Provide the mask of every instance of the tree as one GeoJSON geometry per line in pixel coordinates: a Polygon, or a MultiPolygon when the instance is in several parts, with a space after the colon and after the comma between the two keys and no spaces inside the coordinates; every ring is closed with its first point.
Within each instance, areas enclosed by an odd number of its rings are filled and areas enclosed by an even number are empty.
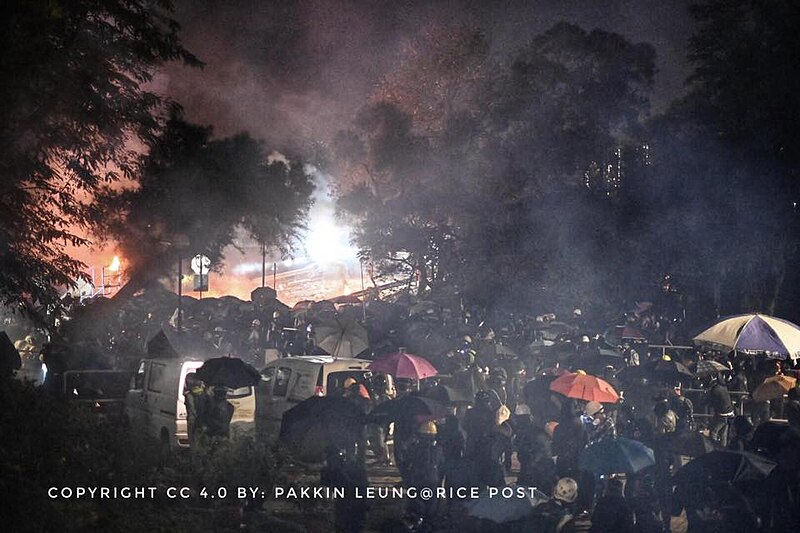
{"type": "Polygon", "coordinates": [[[0,144],[4,147],[0,176],[0,297],[6,303],[31,299],[44,302],[55,300],[57,285],[70,285],[81,274],[82,264],[66,255],[64,246],[88,244],[81,231],[95,226],[101,218],[93,197],[103,185],[135,177],[136,153],[132,146],[153,140],[160,126],[161,97],[145,88],[155,69],[165,61],[179,60],[193,67],[201,63],[180,44],[177,24],[170,16],[170,1],[113,0],[102,2],[86,0],[11,0],[0,7],[0,144]]]}
{"type": "Polygon", "coordinates": [[[754,310],[794,312],[797,295],[786,295],[786,288],[796,281],[790,265],[797,261],[797,168],[800,139],[793,125],[800,116],[796,95],[800,81],[789,55],[800,43],[793,22],[798,17],[798,6],[792,2],[764,2],[703,0],[691,3],[699,28],[691,40],[689,58],[695,67],[688,81],[690,93],[649,126],[654,152],[653,179],[649,181],[642,201],[663,217],[654,227],[653,242],[658,242],[676,268],[691,273],[708,292],[713,286],[717,313],[737,312],[754,310]]]}
{"type": "Polygon", "coordinates": [[[100,230],[101,235],[115,240],[129,263],[131,282],[114,297],[121,299],[168,272],[182,254],[205,254],[214,264],[220,260],[224,247],[233,243],[236,227],[242,227],[260,242],[286,253],[293,247],[304,228],[314,186],[302,163],[278,158],[271,160],[263,144],[244,134],[212,141],[212,129],[187,123],[177,114],[172,115],[164,130],[140,164],[141,174],[137,188],[122,190],[106,189],[101,198],[107,222],[100,230]]]}
{"type": "MultiPolygon", "coordinates": [[[[649,45],[636,45],[615,34],[599,31],[588,32],[568,24],[559,24],[533,40],[507,62],[494,62],[483,54],[465,54],[464,46],[445,46],[438,42],[427,51],[416,49],[413,57],[421,66],[403,63],[401,74],[420,72],[428,76],[424,85],[447,87],[454,80],[461,80],[459,106],[434,105],[438,98],[423,91],[379,91],[382,100],[362,111],[351,130],[340,135],[337,144],[346,180],[340,195],[340,207],[356,221],[356,241],[371,259],[403,264],[415,270],[422,289],[442,283],[453,285],[474,300],[491,303],[509,298],[524,300],[532,285],[544,283],[565,293],[569,287],[585,293],[598,288],[600,274],[585,275],[606,254],[613,257],[620,219],[618,203],[586,194],[585,173],[593,161],[597,167],[623,160],[629,146],[635,148],[648,107],[647,93],[652,82],[654,53],[649,45]],[[414,109],[439,109],[434,127],[414,109]],[[456,56],[451,62],[440,58],[444,50],[456,56]],[[464,73],[450,66],[463,64],[464,73]],[[440,71],[427,65],[445,65],[440,71]]],[[[611,277],[616,269],[610,265],[604,273],[611,277]]]]}

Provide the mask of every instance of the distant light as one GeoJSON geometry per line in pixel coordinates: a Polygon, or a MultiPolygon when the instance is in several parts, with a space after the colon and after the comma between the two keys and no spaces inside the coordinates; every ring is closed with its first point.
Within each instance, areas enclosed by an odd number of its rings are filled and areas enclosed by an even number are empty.
{"type": "Polygon", "coordinates": [[[313,224],[305,239],[305,248],[309,258],[318,263],[326,263],[349,259],[355,259],[358,251],[347,243],[348,235],[347,231],[332,224],[320,224],[313,224]]]}
{"type": "Polygon", "coordinates": [[[121,262],[118,256],[114,256],[108,268],[109,272],[117,272],[120,270],[121,266],[121,262]]]}

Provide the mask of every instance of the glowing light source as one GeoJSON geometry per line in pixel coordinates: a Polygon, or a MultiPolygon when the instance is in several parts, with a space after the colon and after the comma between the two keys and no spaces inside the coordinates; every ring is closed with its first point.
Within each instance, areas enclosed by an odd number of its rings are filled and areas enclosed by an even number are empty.
{"type": "Polygon", "coordinates": [[[108,268],[109,272],[117,272],[120,270],[121,266],[121,262],[119,257],[118,256],[114,256],[108,268]]]}
{"type": "Polygon", "coordinates": [[[357,250],[350,245],[348,241],[349,236],[347,230],[325,221],[312,221],[312,223],[304,243],[305,249],[307,254],[310,259],[318,263],[325,263],[346,260],[352,260],[356,258],[357,254],[357,250]]]}

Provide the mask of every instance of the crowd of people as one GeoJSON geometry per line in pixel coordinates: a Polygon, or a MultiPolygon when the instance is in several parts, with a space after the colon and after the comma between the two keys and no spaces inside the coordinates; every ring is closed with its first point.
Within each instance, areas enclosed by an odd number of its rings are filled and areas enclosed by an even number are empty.
{"type": "MultiPolygon", "coordinates": [[[[797,361],[737,352],[704,351],[679,346],[685,316],[678,294],[667,279],[653,303],[640,304],[605,329],[576,309],[561,321],[552,312],[532,317],[490,314],[478,308],[410,301],[341,307],[333,304],[297,306],[293,311],[268,295],[249,302],[214,300],[174,309],[173,302],[160,307],[141,303],[125,309],[105,349],[143,352],[151,331],[180,328],[214,348],[219,355],[235,355],[262,368],[266,349],[281,357],[317,353],[313,332],[315,322],[333,316],[365,317],[370,336],[369,359],[405,346],[427,357],[439,371],[439,376],[415,382],[377,373],[368,379],[349,378],[342,393],[367,414],[405,396],[416,396],[445,407],[445,412],[412,412],[406,416],[368,418],[367,430],[329,449],[321,483],[331,486],[361,487],[367,484],[365,449],[379,465],[395,464],[405,487],[505,487],[509,481],[550,495],[521,516],[499,523],[480,522],[482,528],[512,531],[668,531],[783,531],[800,530],[800,400],[797,387],[770,399],[754,398],[755,390],[773,376],[796,376],[797,361]],[[587,469],[580,459],[588,447],[621,438],[638,441],[654,451],[654,464],[635,472],[612,472],[602,476],[587,469]],[[727,478],[712,471],[691,483],[681,479],[680,470],[693,458],[716,449],[739,453],[744,465],[754,455],[772,466],[756,475],[727,478]],[[603,402],[571,397],[551,390],[552,381],[567,372],[582,372],[599,377],[616,391],[620,401],[603,402]]],[[[184,388],[190,439],[228,437],[232,410],[222,387],[206,387],[189,376],[184,388]]],[[[410,498],[404,518],[390,527],[429,531],[444,530],[470,515],[468,501],[410,498]]],[[[345,498],[335,501],[337,529],[357,532],[364,527],[369,503],[345,498]]],[[[27,359],[48,359],[57,371],[59,354],[32,333],[20,332],[17,349],[27,359]]]]}
{"type": "MultiPolygon", "coordinates": [[[[450,372],[465,374],[476,392],[470,404],[447,401],[443,383],[456,385],[451,376],[421,380],[418,386],[399,391],[386,388],[387,378],[379,375],[360,383],[353,380],[345,393],[367,411],[404,394],[439,400],[450,407],[449,415],[413,413],[393,419],[393,454],[384,443],[390,427],[385,420],[371,426],[366,435],[378,463],[394,460],[405,487],[503,487],[510,483],[535,488],[552,495],[522,516],[502,524],[480,521],[480,530],[513,531],[618,531],[622,532],[705,531],[797,531],[800,525],[800,402],[797,387],[771,400],[754,401],[752,392],[769,377],[794,373],[792,360],[781,361],[761,355],[690,350],[651,350],[644,344],[634,345],[638,358],[623,357],[619,365],[600,365],[598,375],[619,393],[619,402],[607,403],[570,398],[549,389],[553,380],[567,372],[583,373],[582,366],[600,354],[580,345],[585,332],[577,331],[573,343],[578,348],[568,357],[520,356],[485,349],[496,340],[471,342],[472,355],[460,356],[450,372]],[[603,475],[587,470],[580,460],[586,447],[617,438],[635,439],[654,451],[655,464],[640,471],[603,475]],[[739,478],[711,470],[705,478],[686,481],[677,474],[684,464],[713,449],[742,453],[746,463],[752,453],[775,467],[767,473],[739,478]],[[704,371],[700,361],[717,363],[712,371],[704,371]]],[[[430,531],[447,530],[470,514],[468,502],[409,499],[402,526],[409,530],[430,531]]],[[[340,531],[358,531],[363,526],[368,508],[364,501],[339,501],[340,531]]],[[[366,470],[358,455],[341,447],[330,452],[337,459],[327,469],[347,468],[350,480],[363,480],[366,470]]]]}

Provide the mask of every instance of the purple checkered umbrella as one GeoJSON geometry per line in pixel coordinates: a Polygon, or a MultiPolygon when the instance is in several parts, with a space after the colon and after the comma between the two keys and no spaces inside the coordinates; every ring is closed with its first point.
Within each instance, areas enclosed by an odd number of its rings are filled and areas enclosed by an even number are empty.
{"type": "Polygon", "coordinates": [[[726,318],[702,332],[693,339],[696,343],[716,345],[733,350],[751,352],[763,352],[772,357],[782,359],[790,358],[794,360],[800,357],[800,327],[788,321],[766,315],[754,314],[745,314],[726,318]]]}

